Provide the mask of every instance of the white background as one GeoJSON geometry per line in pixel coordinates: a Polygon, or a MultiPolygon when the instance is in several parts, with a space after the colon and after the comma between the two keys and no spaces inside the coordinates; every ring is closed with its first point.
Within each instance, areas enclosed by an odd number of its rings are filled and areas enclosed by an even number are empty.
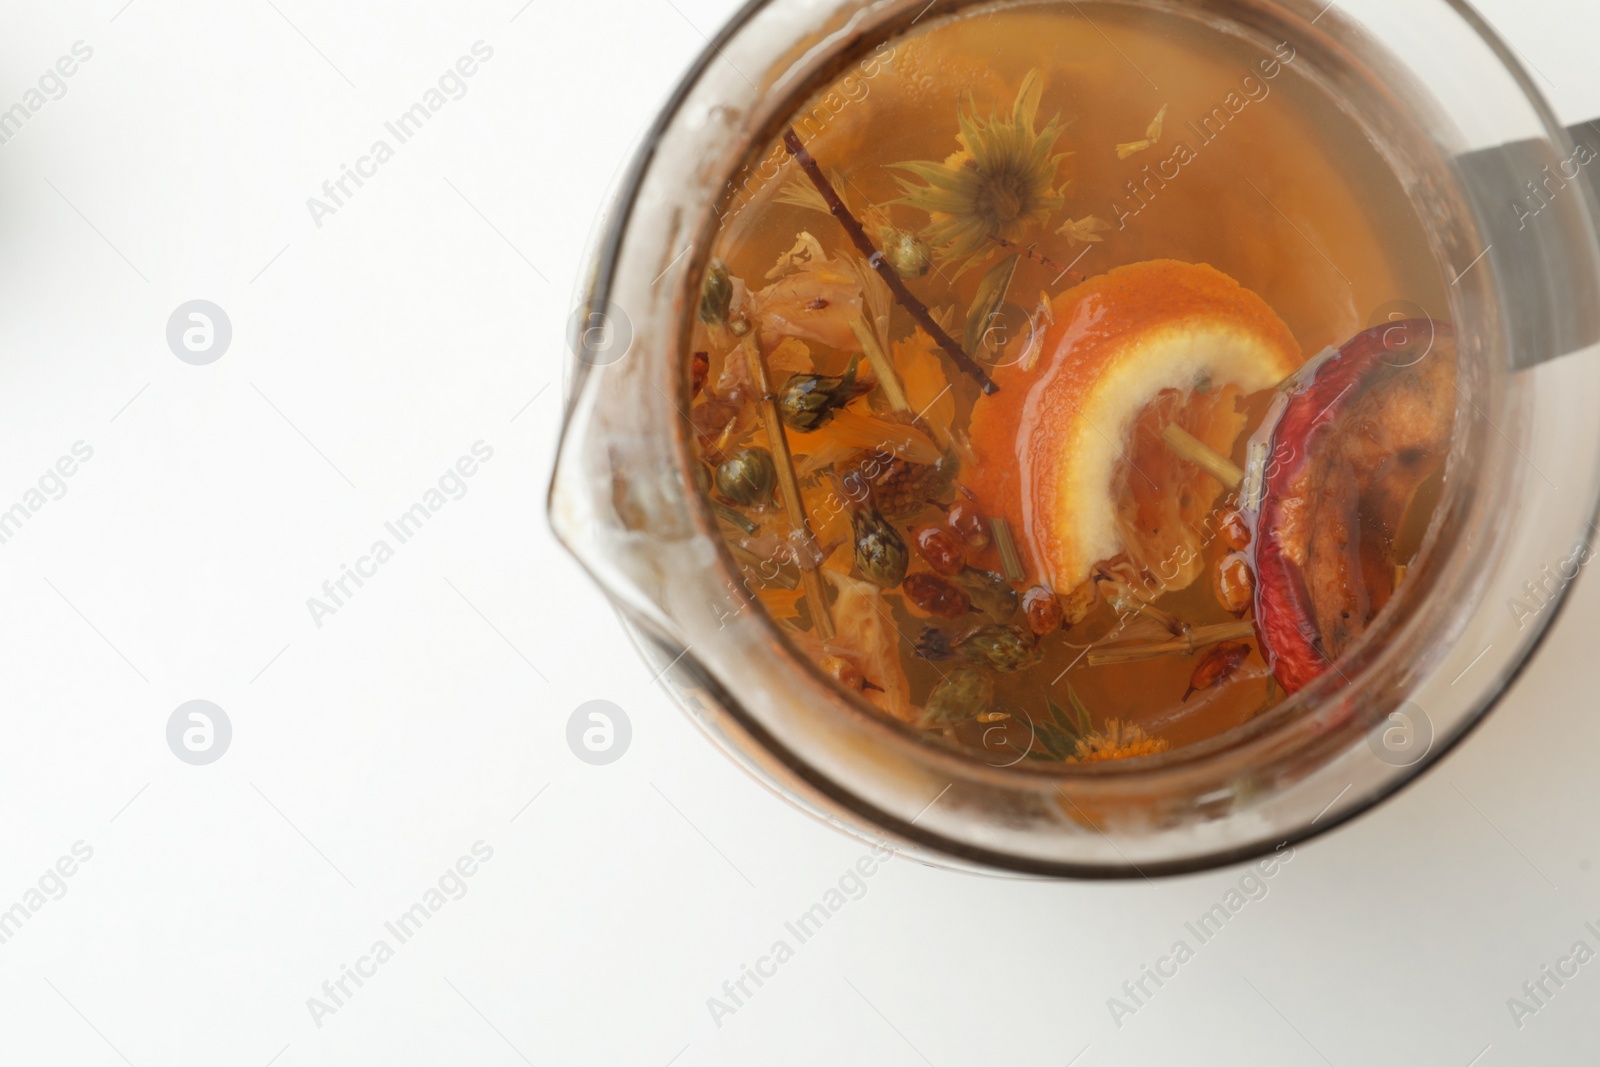
{"type": "MultiPolygon", "coordinates": [[[[1600,642],[1600,587],[1589,579],[1531,671],[1483,729],[1414,788],[1352,825],[1301,848],[1246,908],[1119,1029],[1106,1003],[1241,879],[1240,869],[1154,883],[1046,884],[968,877],[894,860],[720,1027],[706,1007],[865,851],[773,798],[723,759],[651,684],[605,604],[551,541],[542,507],[560,412],[562,336],[580,260],[608,184],[675,78],[733,6],[729,0],[637,0],[312,3],[307,0],[42,0],[0,6],[0,107],[10,106],[79,39],[94,55],[0,152],[0,509],[11,506],[80,439],[94,454],[0,551],[0,908],[10,907],[81,840],[94,854],[0,950],[0,1065],[535,1064],[1262,1064],[1580,1064],[1600,1060],[1600,962],[1587,966],[1519,1031],[1505,1001],[1600,922],[1593,650],[1600,642]],[[319,229],[305,203],[479,39],[495,50],[467,87],[319,229]],[[494,452],[452,502],[319,628],[305,605],[479,440],[494,452]],[[494,854],[428,924],[318,1026],[306,1002],[377,939],[479,840],[494,854]],[[231,348],[209,367],[180,363],[164,341],[168,315],[195,297],[221,304],[234,326],[231,348]],[[180,763],[164,739],[172,710],[196,697],[219,703],[234,724],[230,750],[210,767],[180,763]],[[579,763],[563,738],[573,708],[600,697],[627,709],[633,746],[610,767],[579,763]]],[[[1600,114],[1600,12],[1578,0],[1497,0],[1487,12],[1534,66],[1567,121],[1600,114]]]]}

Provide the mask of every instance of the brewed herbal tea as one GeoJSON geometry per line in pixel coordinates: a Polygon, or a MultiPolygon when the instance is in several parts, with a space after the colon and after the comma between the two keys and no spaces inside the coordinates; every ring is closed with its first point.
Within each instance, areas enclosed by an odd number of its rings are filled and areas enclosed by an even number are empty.
{"type": "Polygon", "coordinates": [[[747,589],[792,642],[836,681],[891,718],[994,763],[1100,761],[1152,755],[1228,731],[1318,678],[1371,626],[1404,578],[1438,499],[1456,414],[1455,355],[1448,324],[1421,310],[1446,308],[1445,289],[1407,195],[1367,136],[1300,68],[1290,43],[1272,45],[1178,13],[1088,3],[993,9],[936,22],[885,43],[809,100],[730,184],[686,352],[688,409],[706,500],[747,589]]]}

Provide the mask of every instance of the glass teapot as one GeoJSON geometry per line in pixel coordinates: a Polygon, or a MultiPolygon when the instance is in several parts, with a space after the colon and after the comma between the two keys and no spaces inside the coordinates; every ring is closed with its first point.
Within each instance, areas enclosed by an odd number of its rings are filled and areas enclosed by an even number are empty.
{"type": "Polygon", "coordinates": [[[1072,4],[1077,10],[1177,14],[1249,41],[1293,43],[1296,70],[1351,114],[1407,192],[1443,278],[1462,358],[1457,448],[1424,554],[1402,588],[1406,604],[1344,655],[1338,678],[1323,677],[1260,717],[1205,741],[1127,765],[994,763],[928,743],[833,683],[787,641],[743,584],[695,484],[692,433],[682,412],[686,339],[730,181],[818,87],[914,26],[1015,5],[939,0],[754,0],[706,47],[645,137],[605,223],[573,322],[565,425],[549,503],[554,532],[618,608],[645,657],[700,728],[757,779],[836,828],[889,843],[933,864],[1043,876],[1126,877],[1186,871],[1243,859],[1332,828],[1395,792],[1462,739],[1507,689],[1552,622],[1589,551],[1600,481],[1600,255],[1600,122],[1562,128],[1509,48],[1471,8],[1457,0],[1212,0],[1180,5],[1151,0],[1072,4]]]}

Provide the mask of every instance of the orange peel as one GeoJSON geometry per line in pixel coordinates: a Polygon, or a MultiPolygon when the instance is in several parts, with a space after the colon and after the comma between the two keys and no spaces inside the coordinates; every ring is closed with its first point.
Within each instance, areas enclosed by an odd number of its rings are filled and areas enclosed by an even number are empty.
{"type": "Polygon", "coordinates": [[[1018,531],[1026,565],[1055,589],[1071,589],[1090,577],[1096,564],[1124,554],[1171,592],[1187,586],[1202,572],[1196,538],[1223,487],[1215,476],[1174,455],[1160,440],[1166,423],[1176,423],[1215,451],[1229,456],[1246,421],[1234,402],[1241,396],[1274,387],[1303,363],[1300,347],[1287,326],[1259,296],[1208,265],[1158,260],[1129,264],[1082,283],[1054,298],[1036,364],[997,370],[998,394],[977,400],[970,433],[984,484],[973,486],[987,515],[1007,517],[1018,531]]]}

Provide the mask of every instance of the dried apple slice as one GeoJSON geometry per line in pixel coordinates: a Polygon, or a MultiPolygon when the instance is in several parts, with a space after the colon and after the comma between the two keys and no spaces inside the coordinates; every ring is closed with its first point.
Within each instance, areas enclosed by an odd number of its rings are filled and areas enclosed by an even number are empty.
{"type": "Polygon", "coordinates": [[[1262,651],[1275,677],[1287,692],[1295,692],[1323,674],[1366,629],[1393,593],[1395,582],[1395,539],[1420,486],[1439,469],[1450,447],[1455,415],[1456,354],[1449,326],[1431,320],[1413,319],[1379,325],[1357,335],[1324,360],[1314,361],[1286,385],[1256,440],[1267,442],[1261,475],[1254,550],[1257,581],[1255,618],[1262,651]]]}

